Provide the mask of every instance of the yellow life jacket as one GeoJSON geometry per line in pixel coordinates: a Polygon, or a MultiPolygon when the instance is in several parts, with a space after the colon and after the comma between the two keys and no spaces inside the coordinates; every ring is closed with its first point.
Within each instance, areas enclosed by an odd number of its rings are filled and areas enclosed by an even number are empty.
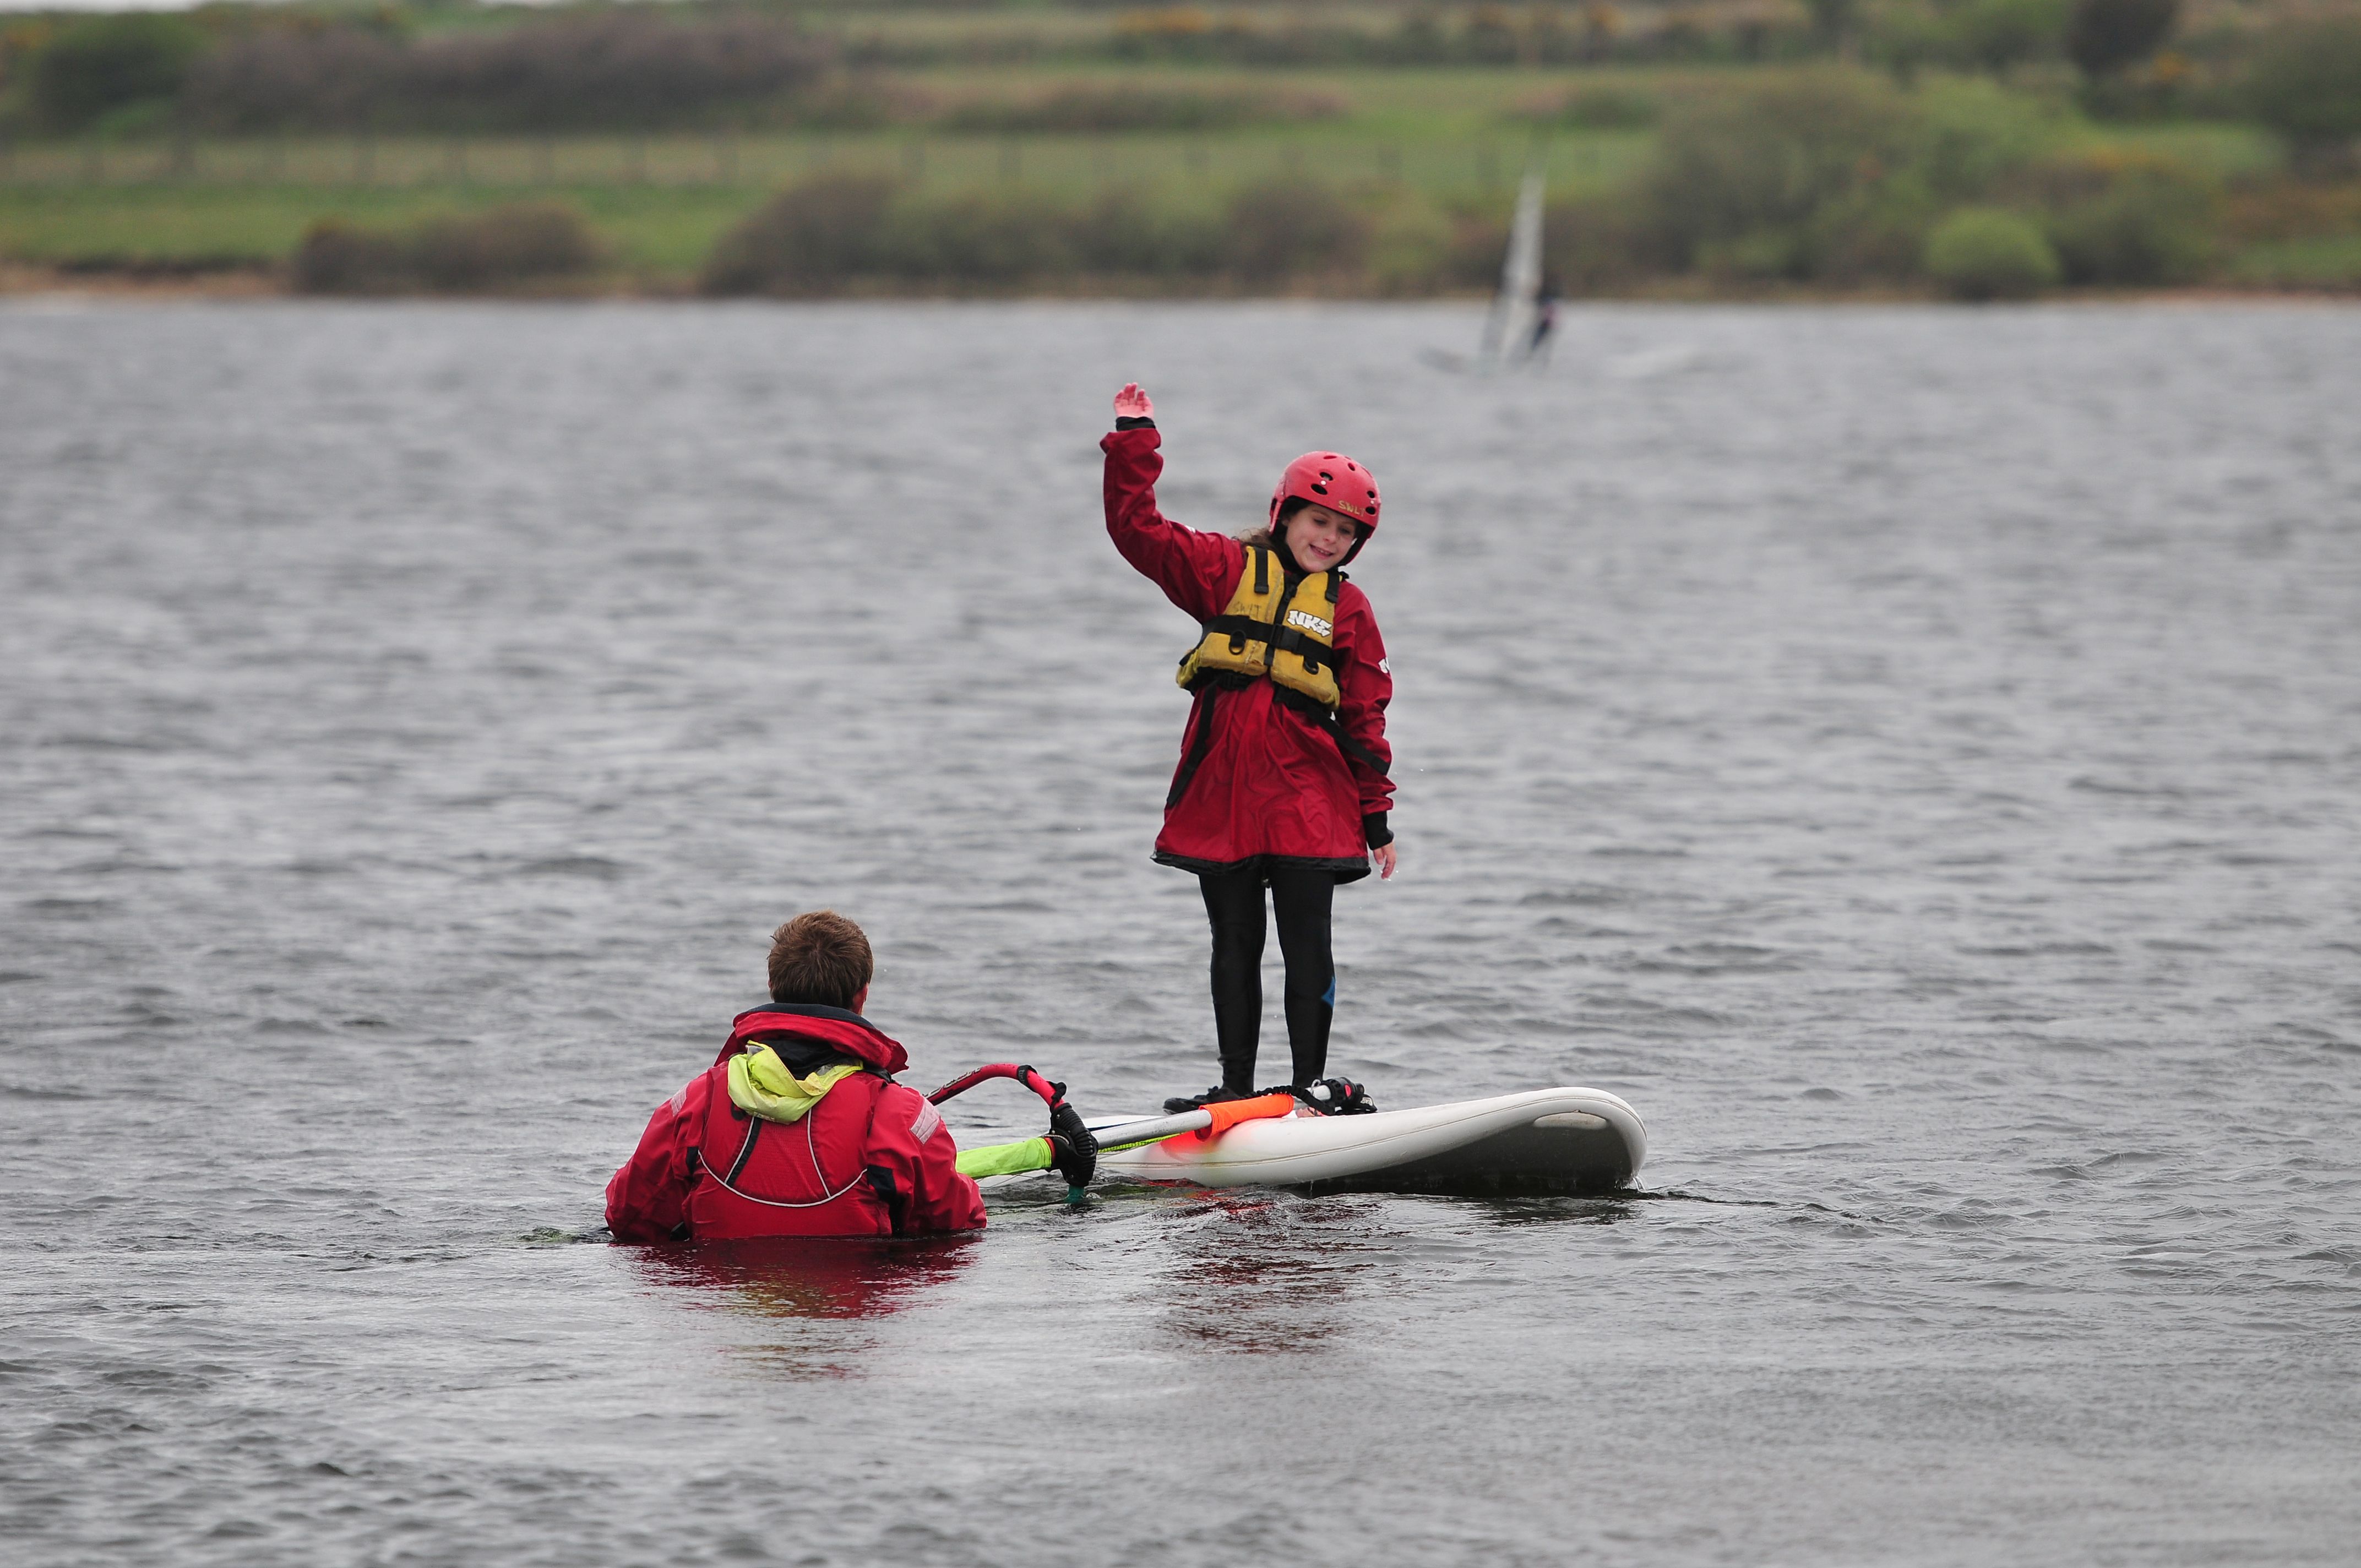
{"type": "Polygon", "coordinates": [[[1181,659],[1176,682],[1191,692],[1211,677],[1224,676],[1246,679],[1267,676],[1282,688],[1301,695],[1333,714],[1341,702],[1333,636],[1342,572],[1323,572],[1291,578],[1272,546],[1248,543],[1246,566],[1223,614],[1203,622],[1203,638],[1181,659]]]}

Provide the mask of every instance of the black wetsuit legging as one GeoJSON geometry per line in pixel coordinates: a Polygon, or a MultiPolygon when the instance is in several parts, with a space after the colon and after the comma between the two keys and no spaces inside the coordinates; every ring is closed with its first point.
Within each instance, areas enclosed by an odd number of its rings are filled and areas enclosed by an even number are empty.
{"type": "Polygon", "coordinates": [[[1281,865],[1199,875],[1212,934],[1211,980],[1224,1087],[1240,1094],[1253,1091],[1262,1008],[1261,965],[1266,930],[1263,883],[1267,874],[1285,969],[1284,1006],[1292,1056],[1292,1083],[1308,1084],[1323,1076],[1335,995],[1330,919],[1336,875],[1331,869],[1281,865]]]}

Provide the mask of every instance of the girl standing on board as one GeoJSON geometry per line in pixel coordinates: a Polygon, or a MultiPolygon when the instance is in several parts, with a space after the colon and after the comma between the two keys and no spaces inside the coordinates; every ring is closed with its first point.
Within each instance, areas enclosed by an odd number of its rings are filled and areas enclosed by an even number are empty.
{"type": "Polygon", "coordinates": [[[1202,1095],[1167,1102],[1169,1111],[1252,1095],[1262,1008],[1260,972],[1268,887],[1285,967],[1284,1006],[1292,1056],[1292,1083],[1317,1110],[1372,1110],[1359,1086],[1323,1077],[1334,995],[1330,911],[1334,885],[1397,867],[1388,819],[1392,787],[1384,718],[1392,680],[1367,598],[1342,572],[1377,528],[1380,501],[1374,478],[1354,460],[1335,453],[1309,453],[1289,465],[1273,494],[1268,525],[1234,538],[1189,529],[1161,516],[1152,489],[1162,466],[1150,399],[1134,383],[1115,396],[1116,430],[1102,440],[1108,532],[1126,559],[1202,626],[1202,637],[1182,660],[1178,680],[1195,698],[1153,859],[1198,875],[1212,930],[1212,984],[1222,1082],[1202,1095]]]}

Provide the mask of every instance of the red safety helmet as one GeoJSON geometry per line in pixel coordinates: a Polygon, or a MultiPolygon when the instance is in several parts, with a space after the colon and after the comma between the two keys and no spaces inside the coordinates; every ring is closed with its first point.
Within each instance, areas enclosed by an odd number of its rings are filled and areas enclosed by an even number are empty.
{"type": "Polygon", "coordinates": [[[1289,464],[1275,488],[1270,505],[1269,524],[1276,530],[1282,506],[1292,498],[1330,509],[1363,525],[1362,542],[1377,530],[1381,504],[1375,477],[1351,458],[1333,452],[1304,454],[1289,464]]]}

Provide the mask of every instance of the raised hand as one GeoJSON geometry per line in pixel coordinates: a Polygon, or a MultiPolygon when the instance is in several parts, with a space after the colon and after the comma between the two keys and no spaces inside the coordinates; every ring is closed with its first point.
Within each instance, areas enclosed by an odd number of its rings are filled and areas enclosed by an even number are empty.
{"type": "Polygon", "coordinates": [[[1127,383],[1115,396],[1113,408],[1119,418],[1153,418],[1153,401],[1137,382],[1127,383]]]}

